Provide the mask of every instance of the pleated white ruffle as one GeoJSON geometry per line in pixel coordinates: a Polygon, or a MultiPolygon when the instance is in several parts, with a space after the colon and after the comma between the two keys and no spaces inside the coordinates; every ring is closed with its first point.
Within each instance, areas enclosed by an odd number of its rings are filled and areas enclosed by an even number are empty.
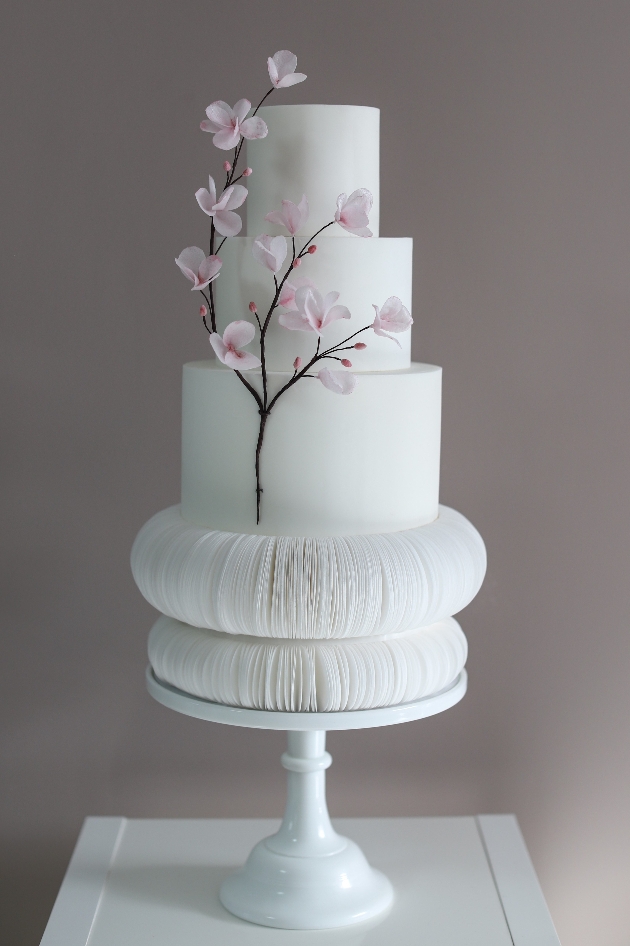
{"type": "Polygon", "coordinates": [[[474,598],[482,583],[487,568],[484,541],[469,521],[457,511],[441,506],[438,518],[432,523],[403,532],[318,538],[270,537],[209,531],[184,521],[177,505],[157,514],[140,530],[132,550],[131,561],[134,578],[143,595],[160,612],[194,627],[265,638],[314,640],[362,637],[395,633],[435,623],[458,612],[474,598]]]}
{"type": "Polygon", "coordinates": [[[404,703],[438,692],[454,681],[464,666],[467,654],[467,641],[457,622],[451,618],[392,636],[371,638],[365,640],[271,641],[249,636],[236,636],[190,626],[162,615],[149,635],[149,659],[158,679],[188,693],[215,702],[235,706],[289,712],[325,712],[358,710],[404,703]]]}

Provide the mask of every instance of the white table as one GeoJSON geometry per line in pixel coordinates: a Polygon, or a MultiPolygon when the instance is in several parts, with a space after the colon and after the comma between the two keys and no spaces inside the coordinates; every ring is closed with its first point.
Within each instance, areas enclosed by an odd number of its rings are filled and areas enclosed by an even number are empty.
{"type": "Polygon", "coordinates": [[[395,888],[395,903],[389,914],[370,923],[337,930],[294,931],[256,926],[234,917],[221,906],[218,895],[221,883],[246,857],[254,844],[277,829],[279,821],[239,819],[184,820],[164,819],[87,818],[40,946],[321,946],[412,946],[560,946],[515,817],[507,814],[475,817],[426,818],[335,819],[335,828],[361,845],[370,862],[389,877],[395,888]]]}

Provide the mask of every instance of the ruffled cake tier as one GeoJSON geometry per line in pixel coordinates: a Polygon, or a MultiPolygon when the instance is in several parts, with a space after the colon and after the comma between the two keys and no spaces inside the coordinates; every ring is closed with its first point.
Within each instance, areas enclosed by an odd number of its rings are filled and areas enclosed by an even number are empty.
{"type": "Polygon", "coordinates": [[[484,543],[474,526],[457,511],[441,506],[437,520],[418,528],[393,533],[312,538],[251,535],[213,531],[192,525],[181,517],[180,507],[171,507],[155,515],[141,530],[133,546],[131,561],[134,578],[145,598],[160,612],[192,626],[234,634],[281,639],[335,639],[389,635],[434,623],[456,614],[474,598],[483,580],[487,564],[484,543]]]}
{"type": "Polygon", "coordinates": [[[467,654],[467,641],[457,622],[452,617],[418,629],[366,639],[299,641],[264,640],[251,636],[226,634],[212,630],[196,628],[163,615],[153,627],[149,639],[149,659],[155,675],[162,681],[195,696],[226,705],[276,711],[301,712],[329,712],[359,710],[407,703],[438,692],[452,684],[464,666],[467,654]]]}

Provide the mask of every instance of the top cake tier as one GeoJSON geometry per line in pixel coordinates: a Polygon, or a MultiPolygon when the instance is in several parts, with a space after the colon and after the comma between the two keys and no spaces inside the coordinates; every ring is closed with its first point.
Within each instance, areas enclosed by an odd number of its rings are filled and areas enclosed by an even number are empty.
{"type": "MultiPolygon", "coordinates": [[[[379,140],[380,110],[372,107],[337,105],[285,105],[262,107],[258,112],[270,130],[265,140],[247,142],[247,161],[255,170],[247,182],[249,193],[247,204],[247,236],[256,236],[261,233],[281,234],[286,231],[264,220],[266,214],[281,207],[282,198],[298,203],[304,193],[309,200],[310,214],[306,227],[297,234],[309,237],[333,218],[339,193],[350,194],[358,188],[366,188],[372,193],[374,202],[370,217],[370,228],[376,238],[379,234],[379,140]]],[[[326,235],[355,238],[340,227],[334,227],[326,235]]]]}

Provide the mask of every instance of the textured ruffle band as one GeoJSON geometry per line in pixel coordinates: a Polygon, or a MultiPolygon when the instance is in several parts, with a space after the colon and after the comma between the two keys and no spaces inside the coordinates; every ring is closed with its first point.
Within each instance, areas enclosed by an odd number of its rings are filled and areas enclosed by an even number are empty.
{"type": "Polygon", "coordinates": [[[483,540],[471,523],[456,511],[442,506],[435,522],[413,529],[395,533],[318,538],[270,537],[209,531],[184,521],[177,505],[156,514],[140,531],[132,548],[131,563],[135,580],[145,598],[162,613],[196,627],[256,637],[288,639],[332,639],[390,634],[434,623],[459,612],[474,598],[482,583],[487,563],[483,540]]]}
{"type": "Polygon", "coordinates": [[[220,704],[268,710],[298,712],[327,712],[357,710],[406,703],[439,691],[454,681],[464,666],[467,654],[467,641],[457,622],[452,618],[418,629],[387,637],[373,637],[366,640],[271,641],[249,636],[236,636],[192,627],[162,615],[149,635],[149,659],[158,679],[188,693],[220,704]]]}

